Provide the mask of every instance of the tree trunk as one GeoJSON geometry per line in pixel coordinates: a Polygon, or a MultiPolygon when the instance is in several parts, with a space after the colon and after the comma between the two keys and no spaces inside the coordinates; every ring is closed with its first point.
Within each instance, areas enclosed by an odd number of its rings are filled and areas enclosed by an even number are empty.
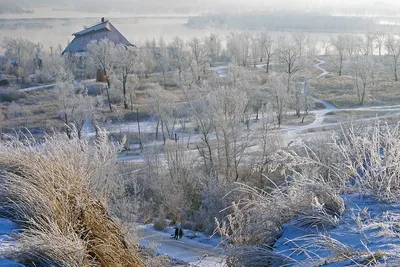
{"type": "Polygon", "coordinates": [[[166,139],[164,129],[164,124],[162,120],[161,121],[161,127],[163,138],[163,142],[164,146],[166,143],[166,139]]]}
{"type": "Polygon", "coordinates": [[[128,104],[126,94],[126,88],[127,78],[127,74],[125,75],[124,73],[123,78],[123,91],[124,105],[124,109],[128,110],[126,109],[128,109],[128,104]]]}
{"type": "Polygon", "coordinates": [[[158,140],[159,130],[159,121],[158,119],[156,126],[156,134],[155,139],[158,140]]]}
{"type": "Polygon", "coordinates": [[[108,77],[106,78],[107,84],[106,91],[108,103],[109,105],[110,112],[113,112],[111,102],[109,91],[110,87],[110,81],[108,77]]]}
{"type": "Polygon", "coordinates": [[[143,152],[143,145],[141,139],[141,132],[140,127],[139,116],[139,112],[137,107],[136,109],[136,115],[137,119],[138,131],[139,144],[141,152],[143,152]]]}
{"type": "Polygon", "coordinates": [[[343,58],[341,54],[340,58],[339,71],[339,76],[342,76],[342,70],[343,62],[343,58]]]}

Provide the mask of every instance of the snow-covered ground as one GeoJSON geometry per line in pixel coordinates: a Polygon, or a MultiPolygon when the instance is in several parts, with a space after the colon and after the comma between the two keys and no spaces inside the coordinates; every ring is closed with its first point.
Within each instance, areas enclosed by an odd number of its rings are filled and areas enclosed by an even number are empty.
{"type": "Polygon", "coordinates": [[[228,72],[228,66],[220,66],[216,67],[213,67],[209,69],[217,73],[220,77],[224,77],[227,76],[228,72]]]}
{"type": "MultiPolygon", "coordinates": [[[[141,236],[140,245],[148,247],[154,247],[156,252],[167,255],[177,260],[181,260],[189,263],[194,266],[220,267],[224,266],[224,253],[222,249],[214,245],[204,243],[207,238],[203,237],[199,239],[190,239],[185,236],[181,239],[177,240],[172,239],[171,236],[174,232],[174,229],[168,229],[163,232],[155,230],[152,225],[139,225],[138,229],[141,236]]],[[[213,240],[209,240],[210,243],[218,243],[215,237],[213,240]]]]}
{"type": "Polygon", "coordinates": [[[275,251],[296,261],[292,266],[358,266],[362,263],[366,265],[367,261],[371,261],[371,266],[376,266],[376,262],[395,264],[389,266],[399,266],[400,262],[400,204],[391,204],[381,203],[370,198],[362,198],[359,194],[341,195],[345,202],[346,209],[337,227],[327,229],[315,227],[298,227],[293,223],[286,224],[283,228],[282,235],[275,245],[275,251]]]}
{"type": "Polygon", "coordinates": [[[5,266],[14,267],[18,267],[25,266],[5,258],[3,256],[5,253],[9,248],[9,247],[13,245],[13,241],[11,240],[9,236],[13,231],[18,231],[19,229],[19,225],[9,220],[4,218],[0,218],[0,267],[7,267],[5,266]]]}

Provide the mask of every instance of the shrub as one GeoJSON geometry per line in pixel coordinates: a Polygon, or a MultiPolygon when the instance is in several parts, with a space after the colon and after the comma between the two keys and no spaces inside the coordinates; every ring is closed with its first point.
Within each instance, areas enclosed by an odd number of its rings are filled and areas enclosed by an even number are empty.
{"type": "Polygon", "coordinates": [[[160,218],[156,220],[154,224],[154,228],[159,231],[161,231],[165,229],[168,225],[166,219],[165,219],[160,218]]]}
{"type": "Polygon", "coordinates": [[[0,102],[13,102],[26,97],[26,94],[18,91],[16,90],[9,90],[1,92],[0,93],[0,102]]]}

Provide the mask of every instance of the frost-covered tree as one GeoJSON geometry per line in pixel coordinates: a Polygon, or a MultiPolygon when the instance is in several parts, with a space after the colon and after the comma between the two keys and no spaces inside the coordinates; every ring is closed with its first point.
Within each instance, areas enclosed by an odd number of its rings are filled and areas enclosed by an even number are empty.
{"type": "Polygon", "coordinates": [[[268,33],[264,32],[260,34],[260,41],[261,53],[263,58],[266,65],[266,72],[269,73],[270,65],[272,58],[274,54],[274,48],[273,46],[274,42],[272,38],[270,37],[268,33]]]}
{"type": "Polygon", "coordinates": [[[400,41],[397,39],[392,35],[388,35],[386,41],[386,45],[385,43],[388,53],[388,55],[392,58],[392,62],[391,67],[393,72],[394,78],[397,83],[398,79],[398,69],[400,54],[400,41]]]}
{"type": "Polygon", "coordinates": [[[248,33],[231,33],[227,36],[226,40],[227,44],[227,50],[230,55],[235,63],[238,65],[246,67],[250,52],[251,39],[248,33]]]}
{"type": "Polygon", "coordinates": [[[253,60],[253,67],[256,68],[256,66],[257,62],[261,59],[262,55],[262,50],[260,44],[260,36],[259,34],[255,34],[251,36],[249,36],[249,38],[251,42],[250,48],[251,52],[251,56],[253,60]]]}
{"type": "Polygon", "coordinates": [[[122,90],[124,102],[124,109],[129,109],[128,100],[128,90],[127,86],[129,78],[129,76],[134,74],[138,67],[137,51],[135,47],[128,47],[124,45],[120,44],[115,47],[115,51],[113,53],[113,57],[115,69],[115,75],[122,84],[122,90]]]}
{"type": "Polygon", "coordinates": [[[66,126],[66,131],[69,137],[71,137],[71,126],[75,127],[78,135],[78,139],[82,137],[82,132],[84,124],[87,120],[92,118],[92,114],[94,111],[93,105],[93,101],[91,97],[87,95],[86,89],[82,87],[77,87],[71,83],[58,83],[56,89],[58,92],[58,107],[60,119],[63,121],[66,126]]]}
{"type": "Polygon", "coordinates": [[[29,74],[33,73],[35,69],[39,66],[39,59],[42,46],[41,44],[36,44],[26,39],[19,37],[20,38],[4,37],[1,47],[4,49],[5,57],[11,61],[11,65],[13,66],[14,72],[18,78],[24,78],[29,74]]]}
{"type": "Polygon", "coordinates": [[[364,43],[365,49],[364,47],[365,55],[374,55],[374,43],[376,39],[376,35],[372,33],[366,33],[364,39],[364,43]]]}
{"type": "Polygon", "coordinates": [[[188,67],[188,60],[189,62],[188,56],[189,54],[185,41],[183,40],[179,37],[175,37],[170,45],[172,49],[172,67],[178,71],[179,80],[181,80],[181,76],[183,71],[188,67]]]}
{"type": "Polygon", "coordinates": [[[110,96],[111,85],[111,81],[110,77],[111,77],[115,70],[115,59],[114,61],[115,44],[106,38],[99,41],[93,40],[89,43],[87,47],[88,55],[88,59],[91,64],[97,69],[103,72],[107,83],[106,90],[108,105],[111,112],[113,111],[110,96]]]}
{"type": "Polygon", "coordinates": [[[320,42],[321,47],[323,50],[323,55],[328,55],[329,53],[329,49],[331,46],[332,45],[330,41],[326,39],[322,39],[320,42]]]}
{"type": "Polygon", "coordinates": [[[188,42],[189,52],[189,65],[193,75],[197,81],[200,81],[202,73],[203,74],[205,74],[207,64],[210,60],[208,56],[206,47],[204,42],[200,39],[196,37],[195,37],[188,42]]]}
{"type": "Polygon", "coordinates": [[[301,67],[300,54],[298,48],[291,42],[284,39],[281,39],[277,53],[277,55],[280,65],[281,63],[284,67],[284,73],[286,73],[287,79],[287,93],[289,93],[291,88],[290,87],[292,80],[293,76],[299,71],[302,66],[301,67]]]}
{"type": "Polygon", "coordinates": [[[176,119],[175,115],[176,105],[177,99],[175,95],[168,91],[163,88],[157,84],[154,84],[147,92],[150,97],[153,115],[154,115],[161,125],[161,130],[162,130],[164,145],[166,142],[167,138],[171,138],[172,134],[173,134],[176,123],[176,119]]]}
{"type": "Polygon", "coordinates": [[[292,38],[294,43],[296,47],[300,57],[302,57],[304,53],[305,48],[307,41],[307,37],[304,33],[300,32],[298,32],[293,34],[292,33],[292,38]]]}
{"type": "Polygon", "coordinates": [[[385,34],[381,33],[379,33],[375,35],[375,44],[376,42],[375,48],[379,49],[378,50],[379,56],[383,55],[382,54],[382,50],[385,44],[386,38],[385,34]]]}
{"type": "Polygon", "coordinates": [[[72,72],[68,67],[65,58],[61,57],[57,54],[51,53],[52,54],[43,53],[41,58],[42,62],[42,68],[37,71],[37,78],[40,82],[44,83],[53,82],[69,82],[70,80],[74,80],[74,76],[72,72]]]}
{"type": "Polygon", "coordinates": [[[338,54],[339,58],[338,75],[340,76],[342,75],[343,63],[345,55],[346,43],[346,37],[342,34],[340,34],[336,36],[330,38],[332,46],[333,46],[338,54]]]}
{"type": "Polygon", "coordinates": [[[367,90],[371,89],[375,86],[376,82],[376,72],[377,66],[372,57],[368,56],[357,56],[353,59],[352,59],[350,71],[357,91],[357,95],[358,99],[360,105],[363,105],[365,98],[367,90]]]}
{"type": "Polygon", "coordinates": [[[211,95],[211,101],[213,109],[214,120],[217,142],[217,156],[220,168],[224,171],[224,175],[228,181],[239,181],[239,165],[242,163],[245,149],[247,148],[251,139],[249,135],[249,131],[244,131],[241,125],[243,117],[248,101],[245,92],[236,86],[219,86],[215,88],[211,95]]]}
{"type": "Polygon", "coordinates": [[[164,86],[165,88],[167,83],[166,78],[166,74],[171,68],[171,58],[172,60],[171,53],[171,49],[167,47],[165,42],[163,38],[161,37],[159,41],[159,49],[156,56],[158,62],[158,66],[161,71],[163,74],[163,79],[164,86]]]}
{"type": "Polygon", "coordinates": [[[205,37],[204,41],[207,53],[207,55],[210,60],[210,66],[217,61],[220,56],[222,49],[222,38],[217,34],[212,34],[206,37],[205,37]]]}
{"type": "Polygon", "coordinates": [[[275,115],[279,128],[283,121],[285,113],[287,112],[289,106],[290,98],[287,92],[287,78],[283,75],[274,75],[268,79],[266,84],[267,90],[270,94],[270,105],[275,115]]]}

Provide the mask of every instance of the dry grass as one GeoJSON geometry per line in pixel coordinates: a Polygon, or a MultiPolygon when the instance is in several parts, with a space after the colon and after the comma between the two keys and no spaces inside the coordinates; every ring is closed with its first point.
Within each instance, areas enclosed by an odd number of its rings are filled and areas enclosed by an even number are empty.
{"type": "Polygon", "coordinates": [[[107,139],[104,134],[93,146],[84,141],[76,139],[69,140],[65,135],[57,134],[53,137],[49,137],[42,144],[27,140],[21,141],[14,139],[0,144],[0,182],[2,186],[0,190],[0,206],[3,213],[22,225],[22,232],[17,235],[18,243],[6,256],[16,259],[25,263],[34,264],[69,266],[145,266],[135,247],[127,243],[120,227],[108,214],[105,203],[101,201],[107,194],[112,185],[110,181],[110,174],[117,149],[107,145],[107,139]]]}
{"type": "Polygon", "coordinates": [[[273,244],[283,224],[288,222],[294,218],[297,225],[305,227],[317,226],[322,227],[333,227],[337,225],[340,217],[344,211],[344,201],[338,196],[329,183],[309,179],[299,174],[282,185],[271,188],[266,191],[250,187],[243,184],[239,184],[238,192],[245,195],[242,199],[230,207],[232,212],[227,216],[223,222],[216,221],[218,226],[217,231],[223,236],[227,237],[230,242],[237,245],[250,245],[273,244]]]}
{"type": "Polygon", "coordinates": [[[253,246],[241,246],[233,249],[228,256],[227,263],[227,267],[234,267],[266,266],[291,266],[296,262],[290,258],[283,255],[275,252],[270,248],[266,246],[259,246],[261,247],[253,246]]]}
{"type": "Polygon", "coordinates": [[[350,179],[351,176],[355,181],[355,185],[361,194],[366,195],[371,195],[379,200],[391,202],[397,202],[400,198],[400,167],[399,163],[400,147],[398,140],[400,139],[400,125],[392,126],[375,119],[374,124],[367,127],[363,127],[360,132],[352,125],[346,134],[336,135],[333,146],[334,150],[338,151],[340,159],[333,168],[342,179],[350,179]]]}

